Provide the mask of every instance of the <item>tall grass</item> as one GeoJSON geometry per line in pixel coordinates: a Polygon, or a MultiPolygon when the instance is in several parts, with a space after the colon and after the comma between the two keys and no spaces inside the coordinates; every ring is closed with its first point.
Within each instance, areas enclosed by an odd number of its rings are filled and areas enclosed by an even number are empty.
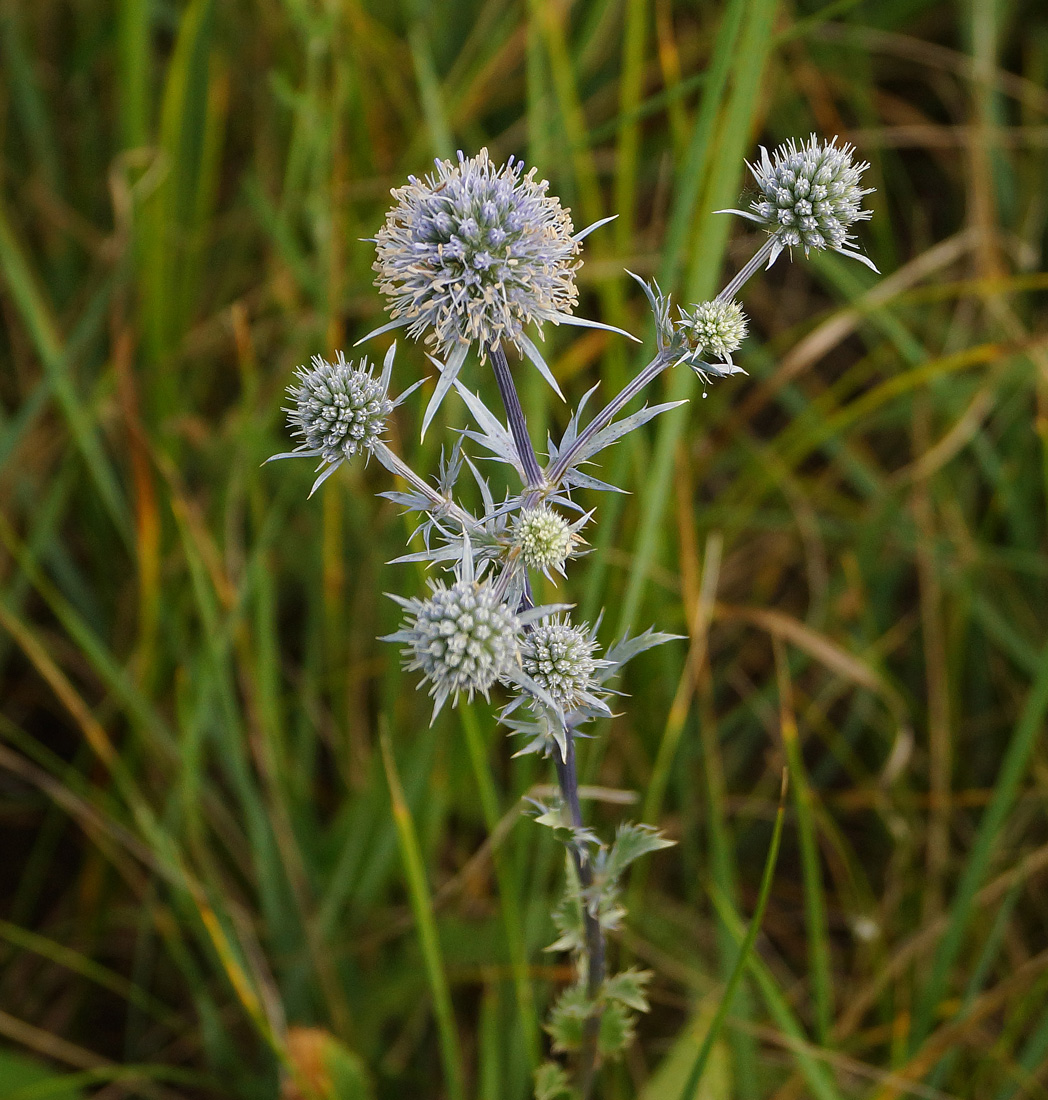
{"type": "MultiPolygon", "coordinates": [[[[615,1100],[1048,1096],[1047,723],[1048,704],[1048,314],[1046,299],[1048,13],[1031,0],[838,0],[834,3],[506,0],[236,4],[69,4],[0,6],[0,820],[0,1099],[66,1096],[525,1098],[546,1005],[568,977],[543,952],[562,872],[555,844],[520,816],[521,796],[552,781],[539,760],[518,758],[484,705],[436,721],[375,637],[394,628],[397,610],[380,593],[420,586],[409,566],[388,567],[411,521],[375,498],[381,470],[349,471],[306,506],[310,469],[259,466],[286,444],[281,395],[295,365],[353,342],[374,320],[370,244],[393,185],[455,147],[527,154],[584,223],[617,211],[619,222],[587,240],[583,290],[601,319],[644,333],[647,313],[623,266],[697,299],[749,254],[744,229],[710,211],[736,203],[754,147],[812,131],[853,139],[877,178],[867,244],[885,279],[828,258],[779,266],[747,289],[747,376],[699,394],[682,373],[666,389],[692,402],[613,452],[614,475],[633,495],[599,502],[601,532],[570,597],[587,614],[608,605],[603,637],[653,622],[688,639],[640,658],[626,680],[634,699],[582,752],[589,815],[611,827],[631,800],[680,842],[633,882],[628,929],[612,949],[654,971],[653,1011],[628,1059],[603,1071],[600,1095],[615,1100]],[[761,890],[786,765],[791,774],[776,874],[761,890]],[[764,912],[753,953],[738,963],[754,912],[764,912]]],[[[623,345],[597,332],[571,344],[550,333],[552,365],[566,390],[618,386],[638,365],[623,345]]],[[[530,423],[560,425],[564,409],[525,383],[530,423]]],[[[409,454],[416,445],[420,406],[407,405],[396,428],[409,454]]],[[[425,364],[414,348],[399,356],[402,381],[425,364]]],[[[465,411],[448,399],[444,422],[461,426],[465,411]]]]}

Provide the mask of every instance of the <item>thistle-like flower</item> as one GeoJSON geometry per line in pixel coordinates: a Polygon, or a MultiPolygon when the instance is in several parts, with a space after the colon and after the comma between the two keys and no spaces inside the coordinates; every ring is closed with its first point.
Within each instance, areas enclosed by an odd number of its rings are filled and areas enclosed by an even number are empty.
{"type": "Polygon", "coordinates": [[[454,704],[463,691],[470,700],[478,692],[487,699],[492,686],[512,673],[520,662],[522,621],[505,603],[488,580],[459,579],[449,588],[440,581],[430,581],[431,594],[427,599],[391,597],[405,609],[407,617],[401,629],[383,640],[404,642],[405,669],[421,671],[435,702],[434,719],[450,695],[454,704]]]}
{"type": "Polygon", "coordinates": [[[524,174],[522,162],[512,159],[497,168],[484,148],[473,158],[459,152],[457,162],[437,159],[435,172],[391,191],[396,200],[376,238],[376,285],[388,297],[391,320],[358,341],[401,327],[433,347],[442,374],[426,415],[427,424],[461,369],[470,345],[477,343],[482,360],[490,348],[507,342],[532,361],[555,390],[560,392],[546,362],[524,329],[528,324],[563,323],[622,332],[614,327],[572,316],[578,297],[574,275],[581,264],[580,241],[610,217],[574,234],[569,212],[548,190],[548,181],[536,180],[534,168],[524,174]]]}
{"type": "Polygon", "coordinates": [[[836,138],[822,143],[813,133],[807,142],[799,145],[792,139],[776,148],[771,155],[762,146],[760,165],[749,165],[761,193],[751,204],[751,211],[730,210],[761,225],[772,234],[769,267],[785,247],[802,246],[807,256],[811,249],[831,249],[862,262],[877,270],[869,259],[849,246],[854,237],[848,230],[856,222],[869,219],[872,212],[862,209],[862,199],[874,189],[860,187],[861,176],[869,166],[868,162],[854,163],[852,146],[847,143],[839,147],[836,138]]]}
{"type": "Polygon", "coordinates": [[[711,353],[731,365],[733,352],[737,350],[747,335],[747,319],[738,302],[713,300],[696,304],[689,311],[679,307],[680,319],[676,323],[676,328],[685,346],[692,356],[699,357],[705,352],[711,353]]]}
{"type": "Polygon", "coordinates": [[[563,565],[571,555],[577,542],[582,541],[575,531],[590,517],[586,516],[580,521],[573,525],[557,512],[545,505],[524,509],[517,519],[512,532],[513,547],[518,551],[521,561],[529,568],[540,570],[548,575],[548,570],[554,568],[563,574],[563,565]]]}
{"type": "Polygon", "coordinates": [[[522,666],[526,674],[549,695],[560,708],[567,712],[585,706],[595,707],[606,712],[607,707],[596,693],[599,687],[596,677],[598,670],[606,667],[606,663],[595,656],[598,645],[593,630],[586,626],[574,627],[566,616],[545,616],[525,638],[522,650],[522,666]]]}
{"type": "Polygon", "coordinates": [[[548,191],[548,182],[535,180],[535,169],[522,176],[522,163],[512,160],[497,169],[483,148],[475,158],[459,154],[457,163],[437,160],[436,172],[392,191],[396,203],[377,236],[376,284],[391,299],[390,316],[405,323],[414,338],[426,333],[426,342],[435,346],[438,355],[447,355],[463,342],[479,341],[482,347],[505,339],[519,347],[523,326],[533,321],[560,321],[576,307],[575,271],[581,263],[569,213],[548,191]]]}
{"type": "Polygon", "coordinates": [[[297,384],[288,385],[287,392],[294,405],[286,408],[289,427],[303,440],[293,451],[274,455],[268,461],[292,457],[320,457],[319,474],[311,490],[310,495],[344,462],[363,452],[366,458],[380,446],[387,421],[393,410],[415,387],[393,400],[387,396],[396,346],[394,342],[386,355],[381,376],[377,379],[366,356],[357,365],[346,360],[342,352],[338,350],[334,364],[317,355],[313,356],[310,367],[301,366],[296,370],[297,384]]]}

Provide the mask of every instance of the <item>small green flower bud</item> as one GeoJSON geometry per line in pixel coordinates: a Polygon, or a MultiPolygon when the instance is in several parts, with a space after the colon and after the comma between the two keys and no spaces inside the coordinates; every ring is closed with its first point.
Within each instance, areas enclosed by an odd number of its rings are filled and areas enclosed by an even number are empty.
{"type": "Polygon", "coordinates": [[[747,334],[747,319],[738,302],[714,300],[697,304],[687,311],[680,309],[681,317],[676,324],[677,330],[693,357],[708,353],[731,363],[731,354],[738,349],[747,334]]]}
{"type": "Polygon", "coordinates": [[[550,568],[560,568],[571,554],[576,539],[567,520],[545,505],[523,511],[517,520],[513,533],[514,546],[518,549],[522,560],[528,567],[545,571],[550,568]]]}

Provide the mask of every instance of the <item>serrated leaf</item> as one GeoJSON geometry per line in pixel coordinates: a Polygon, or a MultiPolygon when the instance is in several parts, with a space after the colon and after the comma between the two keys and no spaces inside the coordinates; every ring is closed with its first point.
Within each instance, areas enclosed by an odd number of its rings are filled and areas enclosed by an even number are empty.
{"type": "Polygon", "coordinates": [[[583,1040],[585,1024],[596,1008],[595,1002],[587,995],[584,985],[576,984],[565,990],[554,1004],[546,1029],[551,1036],[553,1049],[560,1054],[580,1049],[583,1040]]]}
{"type": "Polygon", "coordinates": [[[579,897],[569,886],[561,900],[552,913],[553,923],[560,933],[559,938],[547,947],[545,951],[568,951],[579,954],[585,947],[585,937],[581,904],[579,897]]]}
{"type": "Polygon", "coordinates": [[[571,1084],[566,1072],[562,1066],[553,1062],[545,1062],[535,1070],[535,1100],[577,1100],[578,1094],[571,1084]]]}
{"type": "Polygon", "coordinates": [[[640,635],[632,638],[627,636],[610,647],[604,657],[609,665],[598,673],[598,678],[603,682],[619,671],[626,663],[642,652],[673,640],[681,640],[683,636],[655,631],[652,627],[640,635]]]}
{"type": "Polygon", "coordinates": [[[617,1001],[630,1008],[640,1012],[648,1012],[650,1007],[646,995],[646,988],[653,975],[651,971],[631,968],[607,979],[604,984],[604,995],[609,1000],[617,1001]]]}
{"type": "Polygon", "coordinates": [[[619,1002],[609,1002],[604,1007],[601,1015],[598,1039],[598,1048],[602,1056],[609,1058],[619,1057],[632,1042],[635,1036],[635,1014],[619,1002]]]}
{"type": "Polygon", "coordinates": [[[615,883],[630,863],[646,854],[672,845],[676,842],[666,839],[658,829],[646,824],[624,823],[618,828],[615,840],[607,855],[603,869],[606,880],[615,883]]]}

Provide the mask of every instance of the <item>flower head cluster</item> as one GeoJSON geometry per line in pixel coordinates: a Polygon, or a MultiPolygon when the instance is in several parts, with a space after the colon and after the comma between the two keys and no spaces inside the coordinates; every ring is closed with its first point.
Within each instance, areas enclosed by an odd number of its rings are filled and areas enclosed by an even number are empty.
{"type": "Polygon", "coordinates": [[[521,511],[513,530],[513,545],[519,552],[522,562],[528,567],[546,572],[550,568],[560,569],[571,554],[578,537],[567,520],[547,506],[541,505],[521,511]]]}
{"type": "Polygon", "coordinates": [[[399,401],[392,401],[387,394],[395,344],[386,357],[382,375],[377,379],[368,360],[362,357],[358,365],[347,361],[340,350],[333,364],[318,355],[313,357],[310,366],[296,369],[297,383],[289,386],[287,392],[293,403],[286,411],[289,425],[302,441],[292,452],[275,455],[273,459],[304,456],[320,457],[322,471],[313,487],[313,491],[342,463],[362,452],[370,455],[380,444],[388,418],[399,401]]]}
{"type": "Polygon", "coordinates": [[[595,694],[597,687],[595,673],[606,664],[595,656],[597,643],[592,630],[586,627],[574,627],[565,616],[551,616],[543,619],[526,637],[522,652],[522,666],[525,673],[567,712],[587,704],[600,706],[600,700],[595,694]]]}
{"type": "Polygon", "coordinates": [[[408,184],[391,192],[396,200],[377,236],[376,285],[391,299],[390,318],[406,325],[412,337],[425,336],[440,355],[448,355],[463,343],[480,342],[482,348],[506,340],[522,348],[522,328],[530,322],[561,321],[577,304],[575,277],[580,249],[569,214],[556,198],[547,194],[548,182],[536,180],[534,168],[523,174],[523,164],[512,159],[497,168],[484,148],[473,158],[459,153],[457,162],[437,160],[435,172],[421,180],[410,176],[408,184]]]}
{"type": "Polygon", "coordinates": [[[837,138],[822,143],[813,133],[808,142],[799,145],[793,140],[777,147],[771,155],[761,146],[761,163],[750,166],[761,195],[751,203],[751,212],[735,211],[762,225],[772,233],[779,248],[772,255],[772,260],[783,247],[800,246],[808,253],[812,249],[831,249],[869,263],[866,258],[849,247],[852,236],[848,229],[855,223],[870,218],[871,212],[862,208],[863,197],[874,190],[860,186],[862,173],[869,168],[868,162],[854,163],[852,145],[837,146],[837,138]]]}
{"type": "Polygon", "coordinates": [[[738,349],[747,334],[747,320],[739,303],[733,301],[711,300],[694,305],[689,311],[679,307],[680,319],[676,323],[676,329],[688,350],[695,356],[711,353],[731,365],[731,354],[738,349]]]}
{"type": "Polygon", "coordinates": [[[440,582],[431,582],[431,593],[428,599],[392,597],[408,612],[402,629],[384,640],[404,642],[405,669],[421,671],[430,686],[429,694],[435,699],[434,718],[450,695],[454,701],[464,691],[470,699],[478,692],[487,698],[491,688],[519,666],[522,622],[510,607],[505,604],[491,582],[460,579],[449,588],[440,582]]]}

